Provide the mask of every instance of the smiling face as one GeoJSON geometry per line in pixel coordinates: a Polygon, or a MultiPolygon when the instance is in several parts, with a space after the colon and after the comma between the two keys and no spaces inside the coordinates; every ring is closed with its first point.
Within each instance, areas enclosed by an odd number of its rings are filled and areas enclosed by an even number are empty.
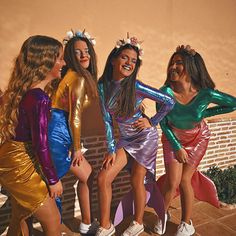
{"type": "Polygon", "coordinates": [[[117,57],[112,60],[113,70],[113,79],[117,81],[129,76],[134,72],[137,61],[137,56],[138,56],[136,51],[132,49],[125,49],[121,51],[121,52],[117,57]]]}
{"type": "Polygon", "coordinates": [[[63,50],[64,49],[60,48],[59,55],[56,60],[54,65],[52,69],[49,73],[49,74],[53,79],[56,78],[61,78],[61,71],[62,67],[66,64],[65,63],[63,56],[63,50]]]}
{"type": "Polygon", "coordinates": [[[171,82],[172,81],[178,81],[184,74],[185,76],[184,62],[181,56],[177,54],[172,58],[172,59],[169,66],[168,71],[168,76],[171,82]]]}
{"type": "Polygon", "coordinates": [[[90,63],[90,56],[89,49],[86,42],[81,40],[77,40],[79,41],[76,41],[74,45],[74,49],[76,54],[76,57],[78,61],[84,69],[87,69],[89,67],[90,63]]]}

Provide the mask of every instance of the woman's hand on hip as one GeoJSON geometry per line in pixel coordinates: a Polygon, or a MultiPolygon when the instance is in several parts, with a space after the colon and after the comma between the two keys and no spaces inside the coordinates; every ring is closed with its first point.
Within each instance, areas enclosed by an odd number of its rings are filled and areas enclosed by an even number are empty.
{"type": "Polygon", "coordinates": [[[145,128],[150,128],[151,126],[151,125],[148,119],[146,118],[140,118],[131,125],[136,128],[141,130],[145,128]]]}

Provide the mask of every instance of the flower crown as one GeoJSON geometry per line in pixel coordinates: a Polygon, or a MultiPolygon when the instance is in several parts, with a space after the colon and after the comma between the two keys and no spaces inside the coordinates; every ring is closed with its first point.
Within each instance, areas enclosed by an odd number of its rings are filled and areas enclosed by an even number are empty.
{"type": "Polygon", "coordinates": [[[96,44],[96,40],[90,36],[88,32],[85,31],[85,28],[82,32],[78,30],[79,31],[73,31],[72,29],[66,33],[66,37],[63,39],[63,43],[66,44],[67,44],[67,42],[71,39],[75,37],[78,37],[87,38],[93,46],[96,44]]]}
{"type": "Polygon", "coordinates": [[[194,49],[192,49],[190,45],[185,45],[187,46],[181,45],[180,47],[180,45],[176,48],[176,52],[184,51],[190,55],[193,56],[197,53],[196,52],[194,49]]]}
{"type": "Polygon", "coordinates": [[[127,33],[127,37],[126,39],[118,40],[116,43],[115,47],[118,48],[127,44],[129,44],[138,48],[139,54],[139,59],[142,60],[142,56],[144,55],[144,52],[140,45],[143,42],[141,41],[137,41],[139,40],[135,37],[131,37],[130,39],[129,34],[130,33],[127,33]]]}

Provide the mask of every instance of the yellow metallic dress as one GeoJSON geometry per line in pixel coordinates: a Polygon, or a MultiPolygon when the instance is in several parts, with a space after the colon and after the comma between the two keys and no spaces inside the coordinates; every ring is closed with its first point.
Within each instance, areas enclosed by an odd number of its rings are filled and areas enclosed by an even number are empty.
{"type": "Polygon", "coordinates": [[[20,224],[21,220],[26,218],[33,214],[44,202],[48,195],[47,185],[40,174],[42,168],[42,170],[48,184],[55,184],[58,180],[49,153],[47,135],[47,127],[50,108],[50,101],[47,95],[40,89],[32,89],[27,92],[20,103],[18,124],[16,128],[16,135],[14,139],[3,143],[0,147],[0,184],[10,193],[12,205],[12,218],[8,233],[9,236],[15,236],[22,235],[20,224]],[[41,168],[39,166],[39,162],[41,164],[41,168]]]}
{"type": "MultiPolygon", "coordinates": [[[[81,149],[81,119],[82,113],[84,108],[88,106],[91,102],[88,97],[86,92],[85,79],[79,75],[75,72],[69,69],[63,79],[60,83],[55,95],[52,100],[52,104],[51,117],[49,125],[48,133],[49,137],[49,144],[51,155],[58,177],[61,178],[69,171],[71,163],[71,159],[69,155],[70,150],[71,152],[81,149]]],[[[59,197],[56,202],[60,211],[61,211],[61,203],[59,197]]]]}

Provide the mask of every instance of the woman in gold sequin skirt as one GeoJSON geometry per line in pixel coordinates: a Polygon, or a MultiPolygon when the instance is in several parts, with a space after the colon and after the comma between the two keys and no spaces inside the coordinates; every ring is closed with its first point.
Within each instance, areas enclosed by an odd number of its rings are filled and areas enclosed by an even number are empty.
{"type": "Polygon", "coordinates": [[[60,69],[65,64],[63,58],[63,50],[60,42],[50,37],[37,35],[28,38],[23,44],[20,52],[16,59],[11,77],[7,88],[2,97],[2,103],[3,107],[0,112],[0,138],[1,142],[0,151],[0,184],[11,194],[12,208],[12,216],[7,235],[11,236],[28,235],[28,230],[24,220],[33,214],[39,220],[46,236],[60,236],[60,217],[54,199],[62,194],[62,186],[60,181],[52,164],[48,147],[48,139],[47,134],[49,115],[51,105],[49,97],[44,91],[45,86],[54,79],[60,76],[60,69]],[[42,179],[40,172],[45,176],[42,179]]]}

